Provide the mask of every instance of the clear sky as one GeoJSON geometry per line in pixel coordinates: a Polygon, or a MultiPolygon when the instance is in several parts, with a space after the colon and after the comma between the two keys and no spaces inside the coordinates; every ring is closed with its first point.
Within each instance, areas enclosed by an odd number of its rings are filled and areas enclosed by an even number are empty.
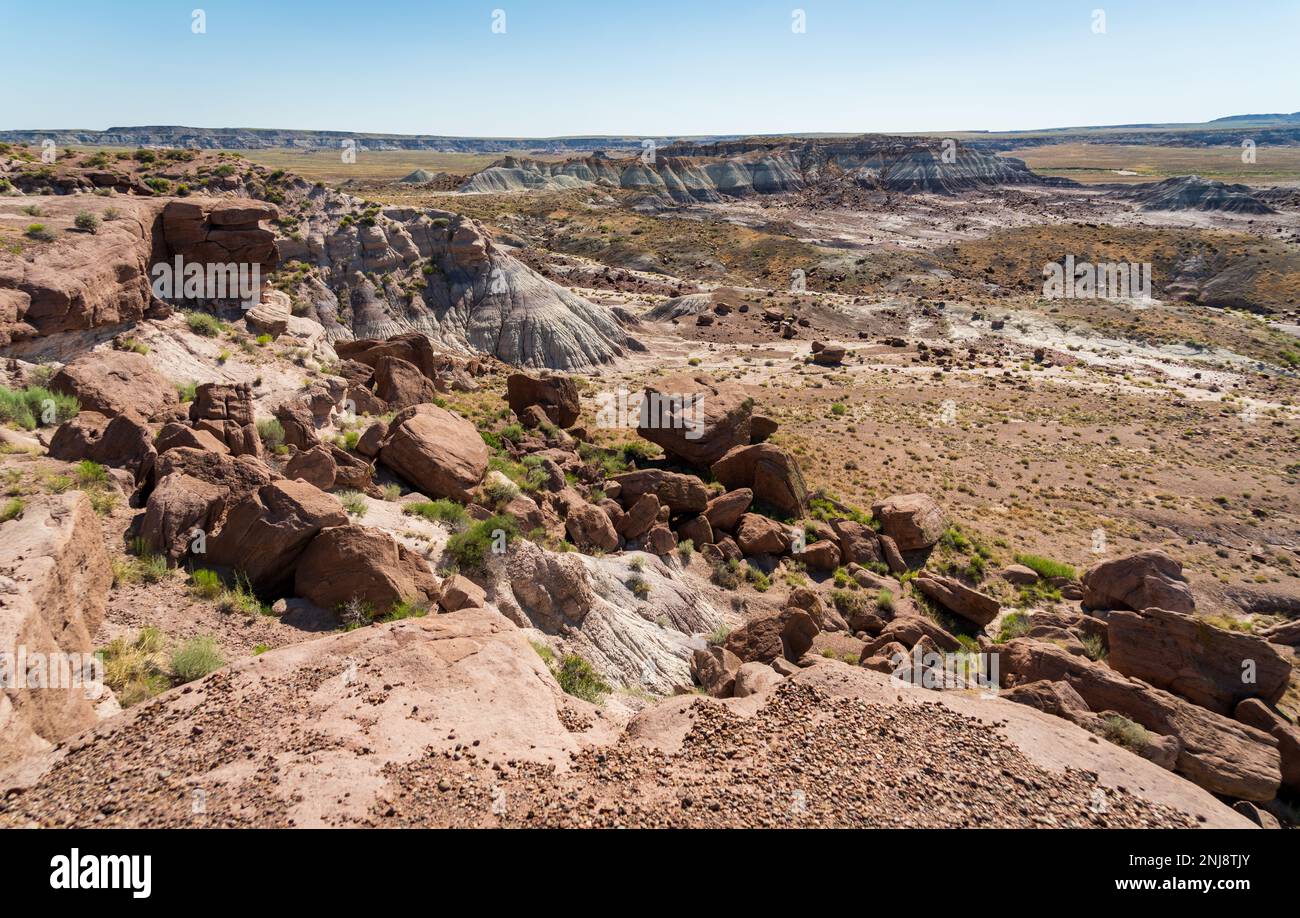
{"type": "Polygon", "coordinates": [[[480,136],[630,135],[1014,129],[1141,122],[1194,122],[1232,114],[1300,110],[1300,0],[1082,0],[654,0],[315,0],[182,0],[0,0],[0,33],[7,74],[0,100],[0,129],[29,129],[174,124],[209,127],[267,127],[480,136]],[[192,9],[206,13],[206,33],[192,32],[192,9]],[[493,32],[495,10],[505,11],[505,33],[493,32]],[[1095,9],[1105,10],[1105,33],[1094,32],[1095,9]],[[806,15],[806,32],[793,30],[800,8],[806,15]]]}

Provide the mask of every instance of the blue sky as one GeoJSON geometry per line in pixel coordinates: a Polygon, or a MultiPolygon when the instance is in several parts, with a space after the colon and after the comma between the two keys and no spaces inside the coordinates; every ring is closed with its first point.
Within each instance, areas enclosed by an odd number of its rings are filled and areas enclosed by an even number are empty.
{"type": "Polygon", "coordinates": [[[92,128],[144,124],[299,128],[484,136],[902,131],[1029,128],[1156,121],[1199,121],[1230,114],[1300,110],[1300,3],[1295,0],[1140,2],[1033,0],[781,0],[509,0],[253,2],[242,0],[6,2],[0,3],[0,26],[9,77],[0,102],[0,128],[92,128]],[[206,13],[206,34],[191,33],[191,10],[206,13]],[[491,32],[494,9],[505,10],[505,34],[491,32]],[[806,11],[806,33],[792,32],[794,9],[806,11]],[[1095,8],[1106,11],[1105,35],[1092,31],[1095,8]]]}

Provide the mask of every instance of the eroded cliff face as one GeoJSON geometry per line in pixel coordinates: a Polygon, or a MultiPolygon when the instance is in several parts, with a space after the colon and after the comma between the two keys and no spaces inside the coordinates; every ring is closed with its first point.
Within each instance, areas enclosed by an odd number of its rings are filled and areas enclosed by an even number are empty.
{"type": "Polygon", "coordinates": [[[499,193],[525,190],[553,190],[592,186],[614,187],[662,196],[676,203],[716,202],[732,198],[797,191],[821,182],[842,183],[887,191],[949,194],[964,190],[1007,185],[1042,184],[1045,180],[1028,169],[1022,161],[993,155],[958,145],[945,146],[944,141],[878,137],[869,137],[846,141],[735,141],[704,145],[678,144],[663,149],[652,158],[614,159],[598,156],[556,163],[507,157],[470,178],[461,188],[462,192],[499,193]]]}
{"type": "Polygon", "coordinates": [[[168,302],[206,308],[234,317],[249,300],[240,294],[194,301],[179,292],[162,300],[152,290],[153,267],[174,262],[258,266],[260,284],[270,282],[292,297],[295,313],[321,322],[328,340],[389,337],[406,332],[422,332],[451,351],[489,355],[520,366],[569,370],[589,369],[610,362],[636,346],[611,312],[540,276],[493,241],[477,222],[448,211],[381,207],[286,174],[216,156],[190,154],[165,163],[169,187],[204,188],[210,196],[160,197],[141,181],[135,161],[61,160],[45,177],[18,163],[15,185],[25,194],[0,199],[0,222],[21,233],[34,218],[22,209],[36,207],[50,237],[25,239],[18,251],[0,255],[0,344],[10,356],[64,356],[145,318],[165,314],[168,302]],[[76,217],[87,211],[98,221],[94,231],[77,229],[76,217]]]}
{"type": "Polygon", "coordinates": [[[498,245],[475,221],[448,211],[370,205],[349,196],[303,183],[287,190],[297,212],[289,237],[279,239],[290,295],[325,326],[329,338],[383,338],[418,330],[453,351],[488,354],[520,366],[572,370],[588,369],[612,361],[634,345],[611,312],[540,276],[498,245]]]}
{"type": "Polygon", "coordinates": [[[258,224],[277,215],[274,207],[248,200],[81,195],[8,197],[0,201],[0,222],[29,225],[38,218],[53,238],[49,241],[36,241],[0,255],[0,344],[11,357],[31,354],[56,345],[58,337],[70,333],[110,331],[165,313],[169,304],[185,303],[183,286],[174,287],[177,296],[163,299],[154,295],[155,266],[198,265],[256,265],[260,278],[271,274],[279,260],[273,233],[258,224]],[[91,214],[98,223],[93,232],[76,226],[80,214],[91,214]],[[37,216],[22,212],[23,207],[40,209],[37,216]]]}

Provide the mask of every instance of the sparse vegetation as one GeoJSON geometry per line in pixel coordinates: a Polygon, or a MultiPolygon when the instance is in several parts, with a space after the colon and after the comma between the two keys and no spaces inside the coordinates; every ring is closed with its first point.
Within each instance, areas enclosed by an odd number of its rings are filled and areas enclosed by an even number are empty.
{"type": "Polygon", "coordinates": [[[208,313],[196,311],[185,311],[184,316],[187,324],[191,332],[204,337],[214,338],[218,337],[224,332],[226,327],[220,319],[208,313]]]}
{"type": "Polygon", "coordinates": [[[206,635],[189,640],[173,652],[171,663],[176,683],[183,684],[200,679],[225,665],[225,660],[215,639],[206,635]]]}

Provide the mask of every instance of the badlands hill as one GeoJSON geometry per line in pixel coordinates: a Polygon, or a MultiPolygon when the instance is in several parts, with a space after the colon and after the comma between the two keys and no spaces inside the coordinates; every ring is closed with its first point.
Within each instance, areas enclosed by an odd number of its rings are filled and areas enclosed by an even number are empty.
{"type": "Polygon", "coordinates": [[[721,201],[725,199],[796,191],[826,182],[887,191],[949,193],[1005,185],[1041,184],[1048,181],[1032,173],[1021,161],[975,151],[955,144],[945,148],[944,142],[875,136],[833,141],[741,141],[667,146],[650,157],[613,158],[598,156],[556,163],[509,157],[475,174],[460,189],[468,193],[492,193],[598,187],[618,188],[643,193],[677,203],[721,201]]]}
{"type": "MultiPolygon", "coordinates": [[[[52,227],[70,227],[78,210],[69,195],[108,189],[126,196],[125,208],[91,195],[91,211],[122,211],[128,220],[103,220],[103,232],[87,233],[79,245],[59,243],[38,250],[34,261],[0,254],[0,291],[9,310],[0,313],[0,338],[48,352],[53,331],[112,331],[147,312],[151,299],[147,266],[164,258],[197,254],[263,264],[266,277],[278,266],[283,270],[274,282],[301,303],[299,314],[322,323],[327,339],[385,337],[416,330],[461,353],[482,353],[522,366],[573,369],[597,367],[636,346],[609,311],[536,274],[495,242],[473,221],[442,210],[383,207],[282,172],[206,154],[177,151],[165,158],[144,150],[135,155],[98,153],[64,158],[55,168],[0,155],[0,179],[26,194],[57,193],[56,203],[45,216],[52,227]],[[270,220],[274,234],[239,224],[200,225],[193,239],[187,219],[204,213],[198,191],[255,201],[243,219],[270,220]]],[[[15,206],[7,218],[18,227],[24,217],[15,206]]]]}
{"type": "Polygon", "coordinates": [[[1152,184],[1139,185],[1119,195],[1139,203],[1143,211],[1176,211],[1187,210],[1216,211],[1238,214],[1272,214],[1278,212],[1254,195],[1250,187],[1242,184],[1230,184],[1193,175],[1176,177],[1152,184]]]}

